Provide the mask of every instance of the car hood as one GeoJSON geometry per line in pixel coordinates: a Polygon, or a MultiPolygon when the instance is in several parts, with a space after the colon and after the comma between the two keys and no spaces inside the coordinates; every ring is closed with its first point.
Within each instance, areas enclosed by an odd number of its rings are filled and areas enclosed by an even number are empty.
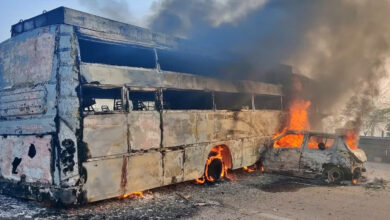
{"type": "Polygon", "coordinates": [[[365,153],[362,149],[358,149],[354,150],[350,150],[350,151],[355,158],[358,162],[363,163],[367,161],[367,157],[365,153]]]}

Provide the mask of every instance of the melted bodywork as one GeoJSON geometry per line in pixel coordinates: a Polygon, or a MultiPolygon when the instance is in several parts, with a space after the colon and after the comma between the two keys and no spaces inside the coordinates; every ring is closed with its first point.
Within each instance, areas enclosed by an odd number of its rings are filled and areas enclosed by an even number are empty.
{"type": "Polygon", "coordinates": [[[287,132],[275,138],[267,148],[261,149],[261,160],[266,172],[270,172],[283,173],[289,175],[298,176],[308,178],[328,178],[327,171],[334,167],[341,169],[346,179],[353,179],[353,174],[360,175],[364,170],[363,166],[367,159],[365,153],[362,149],[351,150],[347,144],[343,135],[328,134],[316,132],[296,131],[287,131],[287,132]],[[300,147],[274,147],[274,143],[287,135],[295,135],[303,136],[303,140],[300,147]],[[316,142],[312,140],[321,140],[316,142]],[[325,145],[326,142],[330,143],[325,145]],[[322,147],[319,145],[324,144],[322,147]]]}
{"type": "Polygon", "coordinates": [[[178,47],[179,39],[144,29],[65,8],[60,8],[12,26],[12,38],[0,44],[0,192],[25,198],[72,204],[96,201],[120,196],[125,194],[202,177],[209,151],[216,146],[225,146],[231,151],[229,168],[235,169],[254,164],[259,158],[258,150],[266,144],[279,126],[279,118],[282,113],[281,109],[254,109],[254,99],[256,95],[271,97],[281,100],[282,90],[280,85],[246,81],[230,81],[160,69],[156,50],[178,47]],[[246,93],[250,99],[248,105],[236,111],[218,109],[211,103],[212,108],[205,110],[188,109],[184,110],[163,109],[162,103],[164,99],[162,94],[168,89],[179,91],[209,92],[211,98],[216,93],[246,93]],[[152,60],[156,64],[151,68],[84,62],[82,58],[88,50],[83,55],[80,44],[82,39],[86,42],[105,42],[106,46],[116,45],[134,45],[153,52],[152,60]],[[87,91],[109,91],[115,95],[116,109],[101,105],[102,112],[93,111],[90,103],[96,100],[88,99],[87,91]],[[130,105],[133,94],[147,91],[157,100],[154,109],[139,111],[130,105]]]}

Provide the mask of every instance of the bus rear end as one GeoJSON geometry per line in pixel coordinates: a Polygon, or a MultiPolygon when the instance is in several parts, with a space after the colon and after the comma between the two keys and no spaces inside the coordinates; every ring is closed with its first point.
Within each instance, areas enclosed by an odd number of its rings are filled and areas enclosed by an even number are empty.
{"type": "Polygon", "coordinates": [[[56,47],[56,26],[49,26],[35,29],[14,37],[0,44],[0,181],[1,191],[10,194],[30,198],[50,196],[49,188],[55,181],[53,160],[55,154],[53,146],[57,139],[55,135],[57,130],[56,119],[57,112],[56,103],[56,76],[55,71],[57,65],[54,58],[56,47]],[[33,191],[31,186],[37,186],[33,191]]]}

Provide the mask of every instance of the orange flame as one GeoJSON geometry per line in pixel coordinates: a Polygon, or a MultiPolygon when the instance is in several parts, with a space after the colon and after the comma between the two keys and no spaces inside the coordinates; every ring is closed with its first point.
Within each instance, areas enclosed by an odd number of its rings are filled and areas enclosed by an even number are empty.
{"type": "Polygon", "coordinates": [[[146,197],[144,195],[143,192],[133,192],[135,193],[131,193],[125,194],[119,197],[119,199],[132,198],[137,198],[135,197],[144,198],[146,197]]]}
{"type": "Polygon", "coordinates": [[[248,172],[249,173],[250,173],[257,171],[253,168],[248,168],[246,165],[245,167],[244,165],[243,170],[248,172]]]}
{"type": "Polygon", "coordinates": [[[204,176],[201,178],[199,178],[195,179],[196,183],[199,184],[204,184],[205,183],[205,179],[204,176]]]}
{"type": "Polygon", "coordinates": [[[353,179],[352,182],[355,186],[356,185],[358,181],[357,179],[353,179]]]}
{"type": "MultiPolygon", "coordinates": [[[[310,101],[306,101],[302,99],[295,99],[289,107],[289,120],[287,126],[283,128],[281,132],[277,133],[274,137],[275,138],[286,132],[288,130],[309,130],[310,126],[308,121],[308,117],[307,110],[310,107],[311,103],[310,101]]],[[[294,147],[299,148],[304,138],[304,135],[287,135],[282,138],[278,140],[274,143],[274,148],[287,147],[294,147]]]]}
{"type": "Polygon", "coordinates": [[[220,179],[224,178],[226,176],[227,178],[227,172],[228,168],[224,163],[223,159],[222,152],[224,148],[222,146],[219,146],[212,148],[208,158],[206,162],[205,169],[204,177],[195,179],[196,183],[201,184],[205,183],[206,179],[209,182],[213,182],[215,181],[213,177],[211,176],[209,176],[208,170],[210,165],[212,161],[217,160],[221,161],[223,168],[221,171],[220,175],[220,179]]]}
{"type": "Polygon", "coordinates": [[[357,144],[358,138],[358,134],[353,130],[348,130],[346,133],[346,139],[347,143],[351,150],[357,150],[358,148],[357,144]]]}
{"type": "Polygon", "coordinates": [[[322,143],[324,144],[325,149],[331,148],[334,143],[335,139],[329,138],[324,139],[326,138],[312,136],[309,140],[308,143],[308,148],[313,149],[319,149],[319,144],[322,143]]]}

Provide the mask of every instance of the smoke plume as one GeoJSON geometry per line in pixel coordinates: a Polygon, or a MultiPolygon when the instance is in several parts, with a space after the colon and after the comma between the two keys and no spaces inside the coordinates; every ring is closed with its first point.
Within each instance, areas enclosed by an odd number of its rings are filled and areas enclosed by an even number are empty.
{"type": "Polygon", "coordinates": [[[326,125],[331,125],[332,132],[338,126],[347,126],[358,130],[361,119],[373,109],[378,93],[379,83],[388,74],[385,64],[390,54],[390,27],[387,23],[390,18],[390,5],[388,0],[373,1],[369,0],[260,0],[239,1],[227,0],[195,0],[191,1],[175,0],[160,1],[155,7],[156,14],[151,18],[149,26],[154,30],[186,37],[191,48],[200,53],[207,53],[225,60],[229,60],[230,65],[223,67],[227,76],[232,77],[259,78],[265,72],[280,64],[286,64],[292,67],[295,73],[300,73],[314,79],[316,85],[305,89],[304,95],[310,98],[316,109],[327,114],[316,118],[313,128],[317,128],[325,115],[329,119],[326,125]]]}
{"type": "Polygon", "coordinates": [[[79,0],[79,3],[84,6],[92,10],[93,12],[94,13],[104,17],[107,17],[111,19],[120,21],[125,22],[131,22],[133,19],[129,9],[128,1],[124,0],[79,0]]]}

